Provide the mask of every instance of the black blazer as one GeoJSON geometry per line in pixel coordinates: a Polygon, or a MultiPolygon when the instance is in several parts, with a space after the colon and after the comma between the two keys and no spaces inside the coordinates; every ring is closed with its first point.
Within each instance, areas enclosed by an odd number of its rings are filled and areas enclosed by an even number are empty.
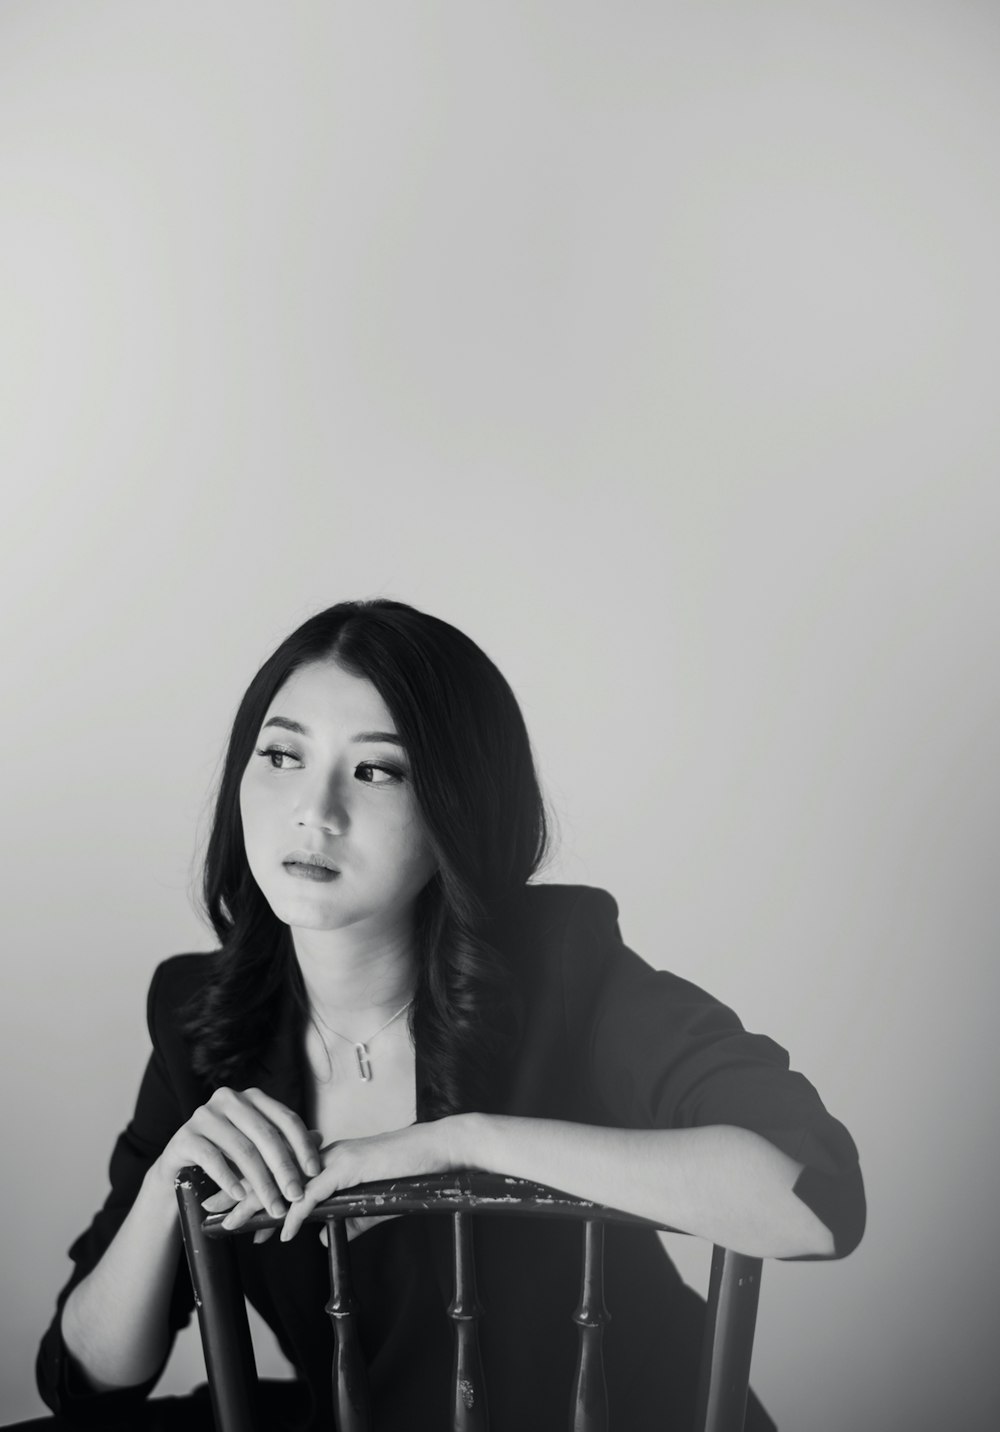
{"type": "MultiPolygon", "coordinates": [[[[854,1143],[776,1043],[745,1031],[734,1013],[691,983],[648,965],[621,943],[614,900],[602,890],[544,885],[527,887],[503,924],[499,943],[511,959],[525,1007],[518,1057],[499,1077],[492,1106],[510,1114],[636,1128],[731,1124],[758,1132],[805,1166],[795,1190],[833,1232],[838,1257],[852,1250],[864,1231],[864,1196],[854,1143]]],[[[480,1220],[476,1232],[484,1365],[495,1432],[541,1432],[564,1424],[576,1344],[571,1315],[578,1296],[579,1229],[555,1221],[480,1220]]],[[[377,1428],[434,1432],[446,1425],[452,1335],[444,1312],[451,1295],[450,1228],[444,1215],[382,1223],[351,1243],[352,1262],[377,1428]]],[[[127,1413],[156,1382],[110,1394],[88,1392],[61,1339],[58,1310],[73,1286],[96,1264],[130,1208],[145,1174],[175,1131],[212,1092],[193,1071],[177,1015],[204,981],[205,956],[193,953],[167,959],[155,971],[147,1002],[152,1050],[132,1120],[114,1146],[106,1204],[69,1252],[76,1265],[38,1355],[39,1388],[48,1406],[82,1421],[127,1413]]],[[[610,1320],[606,1348],[612,1414],[630,1432],[665,1425],[668,1406],[683,1429],[693,1406],[704,1304],[682,1284],[654,1232],[640,1228],[608,1228],[606,1271],[610,1320]]],[[[291,1242],[236,1240],[246,1294],[274,1332],[302,1383],[302,1426],[331,1427],[329,1380],[331,1356],[325,1253],[310,1229],[291,1242]]],[[[301,1113],[307,1072],[293,1008],[278,1009],[273,1036],[248,1081],[301,1113]]],[[[170,1311],[174,1330],[189,1321],[194,1301],[182,1259],[170,1311]]],[[[427,1069],[416,1048],[418,1119],[425,1117],[427,1069]]],[[[754,1400],[747,1428],[773,1426],[754,1400]]]]}

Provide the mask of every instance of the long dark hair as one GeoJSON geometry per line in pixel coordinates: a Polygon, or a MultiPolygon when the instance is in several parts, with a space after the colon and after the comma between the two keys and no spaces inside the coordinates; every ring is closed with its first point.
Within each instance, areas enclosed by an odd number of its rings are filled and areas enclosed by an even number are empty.
{"type": "Polygon", "coordinates": [[[211,975],[185,1027],[192,1042],[195,1068],[212,1084],[236,1083],[271,1031],[276,998],[293,998],[304,1013],[305,994],[287,927],[273,913],[248,868],[239,803],[239,787],[267,710],[278,691],[300,666],[327,658],[370,680],[392,714],[407,751],[415,793],[439,868],[418,898],[416,917],[418,978],[411,1019],[429,1077],[421,1102],[430,1117],[482,1106],[496,1062],[517,1023],[508,969],[492,937],[507,905],[539,867],[547,845],[544,808],[522,714],[507,681],[480,648],[454,626],[397,601],[378,600],[342,602],[313,616],[284,640],[256,674],[238,708],[226,754],[205,861],[203,898],[220,946],[211,975]]]}

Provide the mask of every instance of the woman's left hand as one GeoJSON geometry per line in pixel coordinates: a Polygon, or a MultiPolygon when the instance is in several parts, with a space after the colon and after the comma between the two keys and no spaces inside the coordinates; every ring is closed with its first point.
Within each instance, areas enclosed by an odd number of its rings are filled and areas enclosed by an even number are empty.
{"type": "Polygon", "coordinates": [[[339,1140],[319,1150],[324,1169],[306,1183],[303,1198],[294,1202],[287,1213],[281,1233],[282,1242],[293,1238],[311,1211],[334,1194],[357,1185],[384,1180],[445,1172],[467,1165],[458,1150],[458,1118],[448,1117],[436,1121],[414,1124],[401,1129],[362,1138],[339,1140]]]}

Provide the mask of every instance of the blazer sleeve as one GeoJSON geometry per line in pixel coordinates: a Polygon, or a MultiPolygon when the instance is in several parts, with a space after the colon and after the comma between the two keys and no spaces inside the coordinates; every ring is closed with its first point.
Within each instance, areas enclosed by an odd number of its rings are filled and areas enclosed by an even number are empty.
{"type": "MultiPolygon", "coordinates": [[[[162,1049],[161,1027],[169,1015],[164,997],[164,976],[171,962],[164,962],[154,973],[147,1001],[147,1022],[153,1045],[130,1122],[115,1143],[110,1162],[110,1190],[102,1208],[97,1212],[88,1229],[75,1240],[68,1253],[74,1264],[71,1277],[58,1295],[55,1316],[42,1340],[36,1364],[37,1385],[45,1404],[77,1426],[104,1426],[108,1419],[128,1418],[128,1411],[148,1395],[163,1369],[141,1384],[111,1391],[96,1391],[90,1386],[62,1339],[61,1312],[72,1289],[96,1266],[130,1210],[147,1172],[185,1117],[174,1089],[162,1049]]],[[[190,1320],[194,1299],[185,1260],[180,1256],[169,1310],[170,1346],[177,1331],[190,1320]]]]}
{"type": "Polygon", "coordinates": [[[815,1088],[803,1075],[791,1070],[788,1053],[770,1038],[747,1032],[734,1012],[697,986],[668,972],[655,970],[624,945],[618,928],[616,903],[605,891],[587,891],[589,898],[577,902],[567,933],[564,957],[572,966],[565,975],[570,1004],[568,1017],[589,1025],[589,1072],[593,1094],[610,1121],[624,1127],[681,1127],[730,1124],[758,1133],[803,1166],[793,1190],[833,1233],[836,1258],[856,1248],[865,1226],[865,1199],[856,1146],[846,1128],[827,1111],[815,1088]]]}

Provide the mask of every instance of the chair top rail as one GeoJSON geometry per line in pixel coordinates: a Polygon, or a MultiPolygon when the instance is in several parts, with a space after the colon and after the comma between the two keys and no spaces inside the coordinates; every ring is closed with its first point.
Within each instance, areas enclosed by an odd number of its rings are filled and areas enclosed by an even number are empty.
{"type": "MultiPolygon", "coordinates": [[[[573,1196],[555,1188],[510,1176],[464,1170],[451,1173],[412,1177],[361,1184],[332,1196],[307,1214],[306,1223],[325,1223],[330,1219],[412,1213],[472,1213],[599,1220],[612,1223],[628,1224],[670,1231],[678,1231],[655,1221],[573,1196]]],[[[281,1226],[284,1219],[260,1212],[241,1226],[239,1233],[281,1226]]],[[[227,1236],[232,1231],[221,1227],[226,1214],[211,1214],[204,1220],[204,1232],[211,1237],[227,1236]]]]}

